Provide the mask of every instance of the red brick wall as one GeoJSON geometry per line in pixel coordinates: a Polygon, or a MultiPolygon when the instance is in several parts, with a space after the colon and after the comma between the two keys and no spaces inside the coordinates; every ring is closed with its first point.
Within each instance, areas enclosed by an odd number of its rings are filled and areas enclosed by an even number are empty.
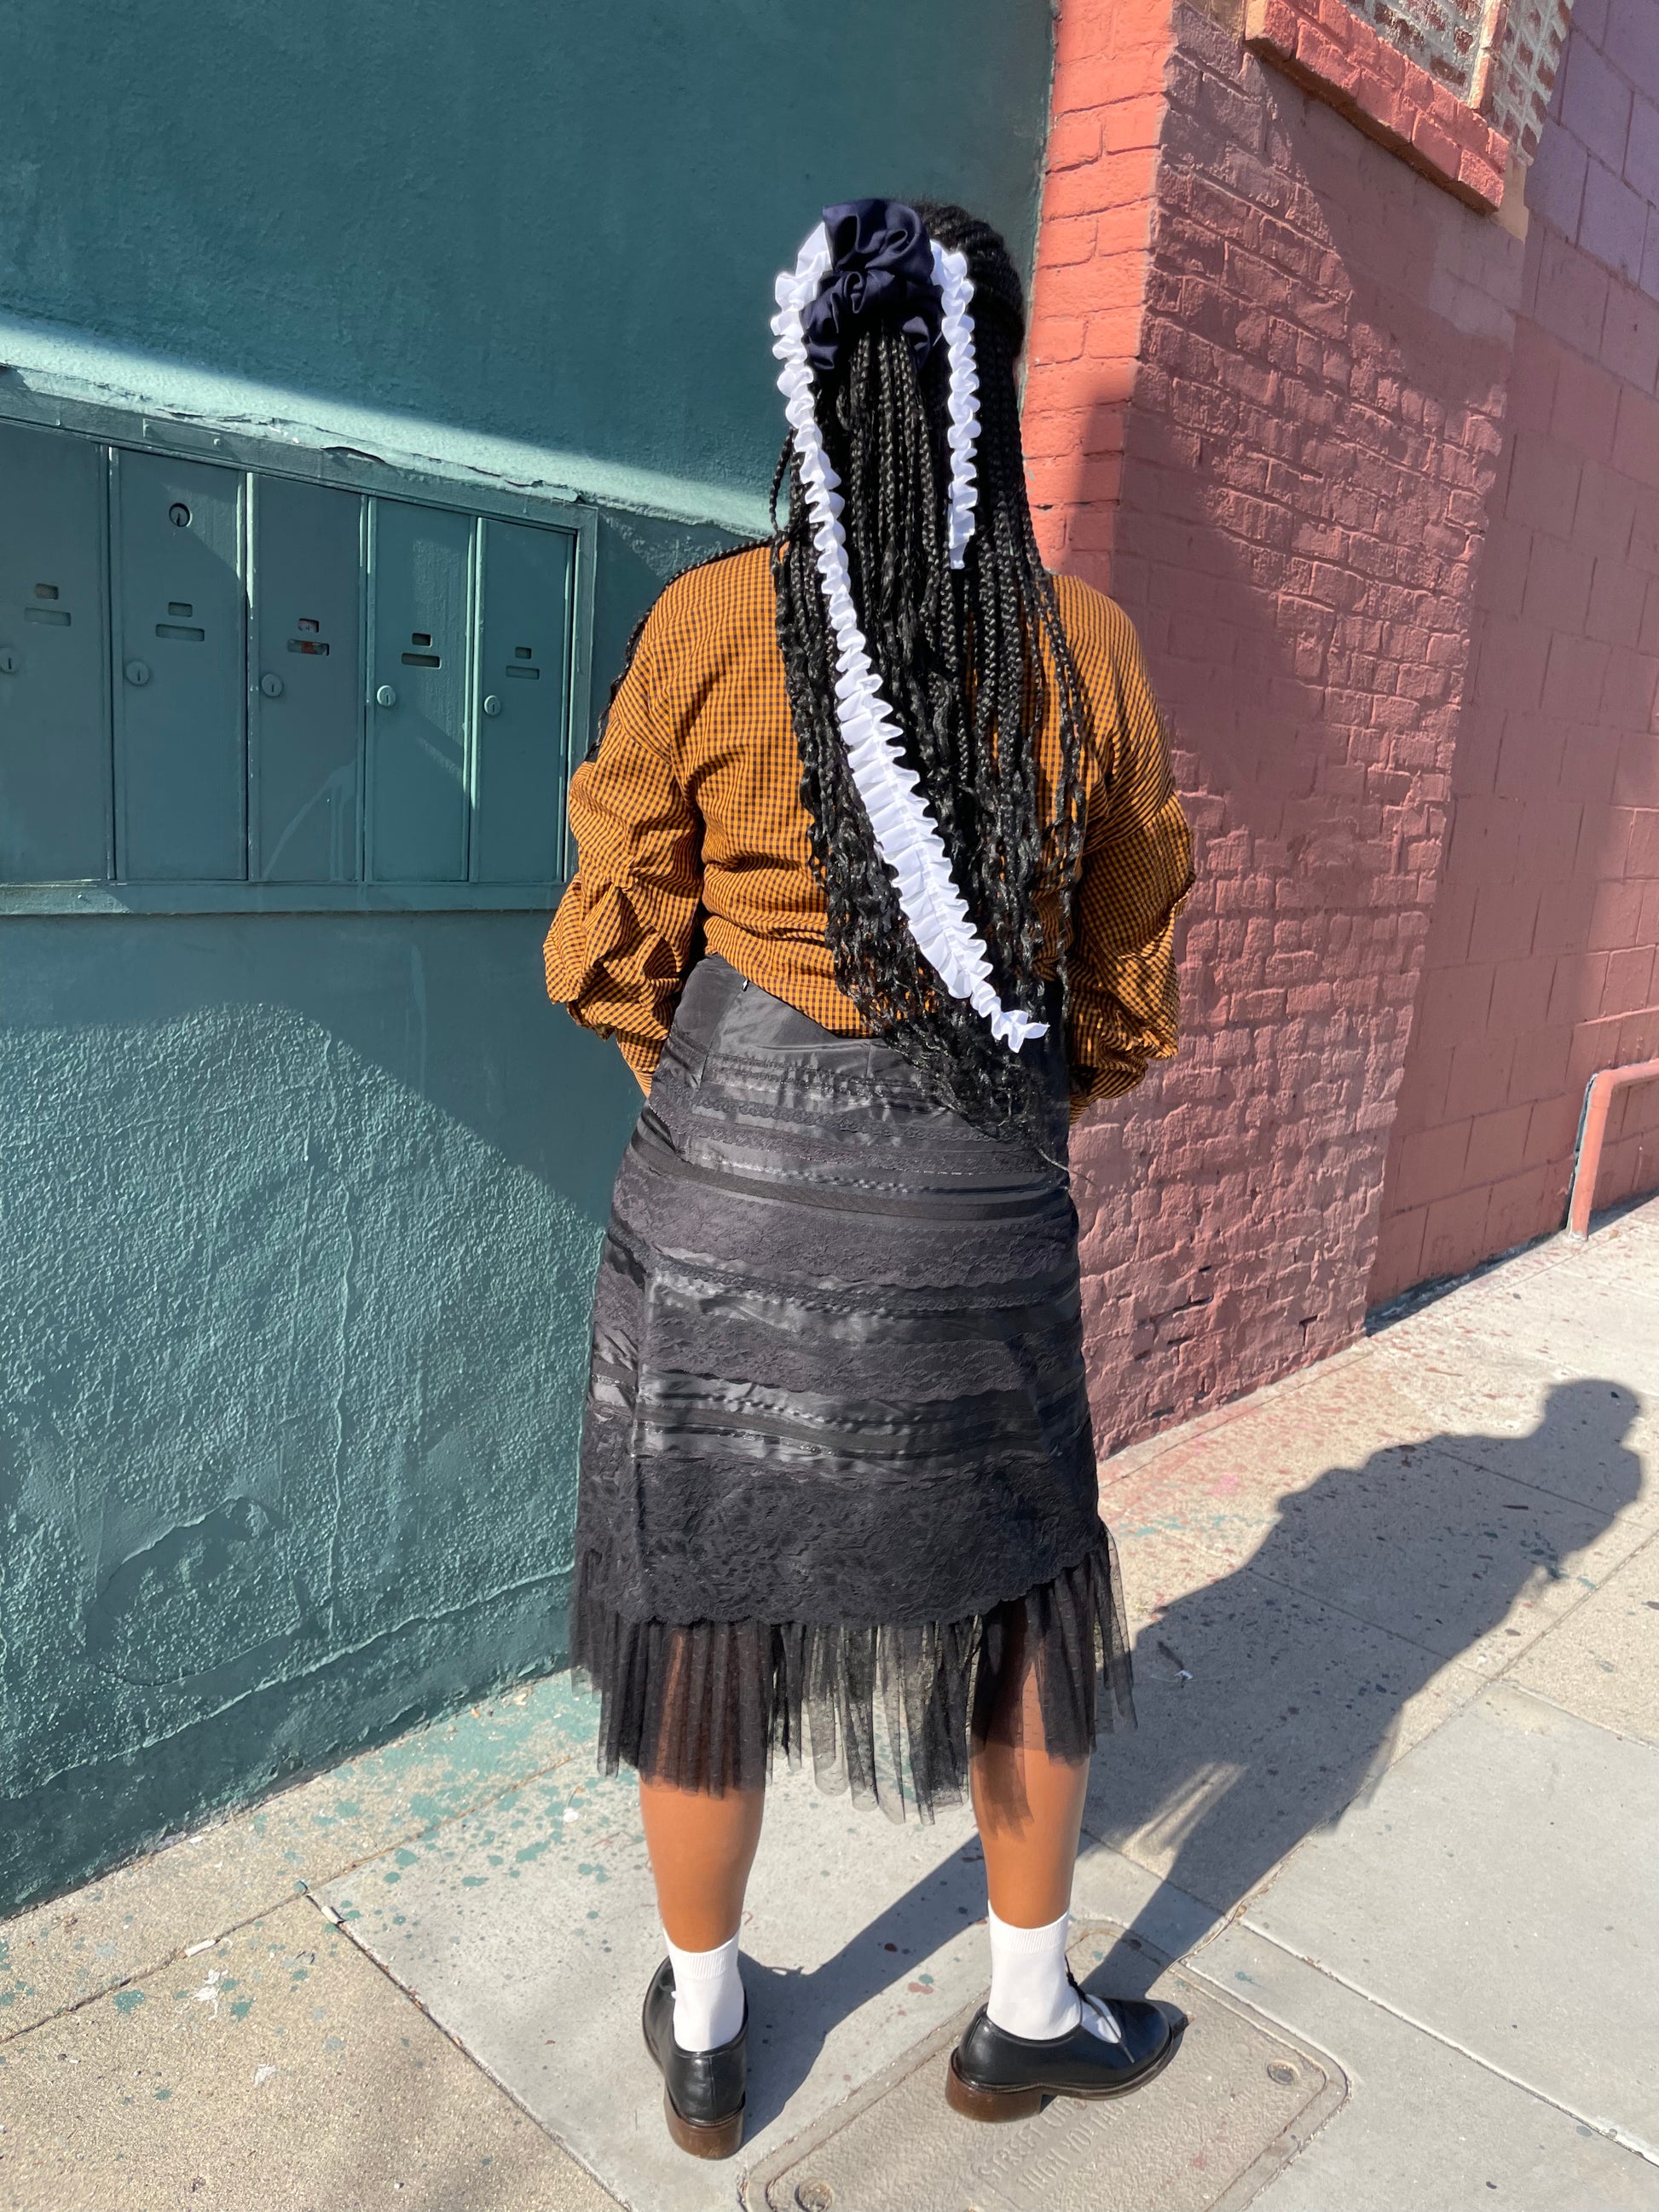
{"type": "Polygon", "coordinates": [[[1443,844],[1478,558],[1495,468],[1522,272],[1517,243],[1300,92],[1196,9],[1064,3],[1025,420],[1048,557],[1110,587],[1139,625],[1166,708],[1198,837],[1200,878],[1185,921],[1186,1042],[1179,1062],[1081,1126],[1073,1146],[1084,1240],[1088,1342],[1103,1449],[1338,1347],[1360,1327],[1376,1243],[1384,1164],[1443,844]]]}
{"type": "MultiPolygon", "coordinates": [[[[1503,458],[1479,589],[1478,663],[1454,767],[1454,826],[1389,1162],[1384,1223],[1370,1290],[1376,1300],[1560,1226],[1585,1081],[1595,1069],[1659,1054],[1659,739],[1655,737],[1659,641],[1659,0],[1578,0],[1565,70],[1528,188],[1532,216],[1503,458]]],[[[1659,1085],[1626,1093],[1616,1107],[1598,1190],[1601,1203],[1659,1184],[1659,1085]]]]}
{"type": "MultiPolygon", "coordinates": [[[[1246,0],[1243,29],[1248,46],[1389,149],[1483,213],[1502,204],[1510,143],[1468,101],[1468,82],[1477,63],[1473,51],[1465,55],[1461,92],[1408,57],[1411,40],[1393,45],[1343,0],[1246,0]]],[[[1403,27],[1397,15],[1382,29],[1403,27]]]]}
{"type": "Polygon", "coordinates": [[[1170,47],[1170,0],[1066,0],[1056,22],[1054,75],[1023,425],[1029,484],[1052,564],[1087,574],[1109,557],[1121,484],[1124,422],[1134,381],[1151,230],[1158,145],[1165,111],[1163,79],[1170,47]]]}

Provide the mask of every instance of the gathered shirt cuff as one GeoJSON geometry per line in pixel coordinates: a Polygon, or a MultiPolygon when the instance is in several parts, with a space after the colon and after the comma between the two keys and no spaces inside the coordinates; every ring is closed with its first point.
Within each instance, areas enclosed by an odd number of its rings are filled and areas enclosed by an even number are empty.
{"type": "Polygon", "coordinates": [[[648,623],[637,655],[618,688],[598,752],[574,772],[569,792],[569,823],[578,850],[579,871],[567,886],[544,943],[547,992],[580,1025],[612,1040],[647,1093],[684,978],[702,894],[702,823],[672,764],[674,732],[658,708],[653,625],[648,623]]]}
{"type": "Polygon", "coordinates": [[[1098,1101],[1124,1095],[1141,1083],[1152,1062],[1173,1059],[1177,1052],[1179,1008],[1178,975],[1173,953],[1174,910],[1156,940],[1134,952],[1110,961],[1091,960],[1086,974],[1071,974],[1068,1042],[1073,1120],[1098,1101]]]}
{"type": "Polygon", "coordinates": [[[1145,677],[1137,645],[1128,657],[1123,685],[1142,742],[1118,753],[1106,805],[1087,830],[1068,954],[1068,1048],[1073,1120],[1098,1101],[1123,1095],[1140,1084],[1151,1063],[1176,1056],[1179,1027],[1179,980],[1174,947],[1174,922],[1194,882],[1191,833],[1170,773],[1167,738],[1145,677]]]}

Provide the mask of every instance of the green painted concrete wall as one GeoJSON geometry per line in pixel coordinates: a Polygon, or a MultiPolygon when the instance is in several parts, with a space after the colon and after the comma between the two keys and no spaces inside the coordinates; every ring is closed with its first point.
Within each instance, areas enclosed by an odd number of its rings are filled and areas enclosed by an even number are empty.
{"type": "MultiPolygon", "coordinates": [[[[561,1655],[588,1301],[611,1181],[640,1095],[617,1054],[549,1006],[541,988],[542,914],[0,917],[0,1911],[70,1882],[281,1778],[319,1765],[561,1655]]],[[[722,540],[713,532],[618,515],[600,523],[596,648],[614,666],[635,617],[667,575],[722,540]]]]}
{"type": "Polygon", "coordinates": [[[2,0],[0,51],[9,56],[5,128],[0,137],[0,303],[285,384],[337,392],[680,475],[746,484],[769,470],[779,441],[766,330],[770,282],[825,201],[870,191],[945,194],[976,203],[1030,251],[1050,63],[1048,0],[478,0],[207,1],[188,9],[146,0],[57,9],[2,0]]]}
{"type": "Polygon", "coordinates": [[[216,1802],[343,1752],[558,1650],[570,1536],[567,1489],[580,1398],[580,1342],[608,1187],[635,1086],[604,1047],[535,1013],[536,916],[51,918],[6,921],[0,994],[0,1158],[7,1263],[0,1440],[0,1722],[6,1894],[12,1899],[78,1872],[216,1802]]]}
{"type": "MultiPolygon", "coordinates": [[[[109,1864],[200,1816],[560,1656],[588,1300],[611,1177],[638,1097],[618,1059],[544,1003],[538,915],[0,917],[0,1911],[109,1864]]],[[[698,520],[763,491],[781,432],[767,350],[770,280],[825,199],[874,189],[946,194],[983,207],[1030,253],[1049,66],[1048,0],[848,0],[825,10],[767,0],[491,1],[460,10],[427,0],[97,5],[64,15],[0,0],[0,50],[11,58],[0,161],[0,314],[50,319],[131,351],[120,380],[142,395],[160,355],[505,440],[674,482],[678,523],[604,507],[595,593],[595,693],[603,699],[632,623],[677,568],[722,539],[698,520]]]]}

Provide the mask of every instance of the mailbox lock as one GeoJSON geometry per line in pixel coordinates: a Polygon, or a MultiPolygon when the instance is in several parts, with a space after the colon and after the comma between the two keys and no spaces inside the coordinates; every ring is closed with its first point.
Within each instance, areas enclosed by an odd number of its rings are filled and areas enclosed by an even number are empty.
{"type": "Polygon", "coordinates": [[[282,678],[275,673],[266,673],[260,678],[259,690],[266,698],[275,699],[282,696],[284,688],[282,678]]]}
{"type": "Polygon", "coordinates": [[[19,666],[19,656],[15,649],[9,647],[0,647],[0,672],[9,674],[16,672],[19,666]]]}
{"type": "Polygon", "coordinates": [[[175,502],[169,507],[169,520],[174,526],[181,528],[188,527],[191,520],[191,509],[184,502],[175,502]]]}
{"type": "Polygon", "coordinates": [[[502,711],[502,700],[499,696],[492,694],[485,696],[483,702],[483,709],[485,714],[492,717],[499,715],[502,711]]]}
{"type": "Polygon", "coordinates": [[[382,684],[375,693],[376,704],[384,708],[393,708],[397,702],[397,695],[394,687],[388,684],[382,684]]]}
{"type": "Polygon", "coordinates": [[[151,672],[149,665],[141,659],[135,659],[125,662],[124,672],[127,681],[136,686],[143,686],[149,681],[151,672]]]}

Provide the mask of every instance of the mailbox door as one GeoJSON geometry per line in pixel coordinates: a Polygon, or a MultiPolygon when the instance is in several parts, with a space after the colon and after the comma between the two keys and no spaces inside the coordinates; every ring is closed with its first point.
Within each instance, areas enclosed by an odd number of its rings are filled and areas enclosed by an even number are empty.
{"type": "Polygon", "coordinates": [[[368,783],[370,875],[379,882],[466,880],[470,803],[467,738],[468,662],[474,522],[468,515],[392,501],[373,501],[368,783]]]}
{"type": "Polygon", "coordinates": [[[559,874],[575,539],[566,532],[491,520],[483,525],[477,790],[471,861],[473,880],[489,883],[550,881],[559,874]]]}
{"type": "Polygon", "coordinates": [[[358,494],[277,477],[256,477],[253,483],[253,663],[250,669],[254,875],[270,883],[346,882],[361,879],[361,763],[363,710],[361,572],[363,501],[358,494]]]}
{"type": "Polygon", "coordinates": [[[245,669],[246,608],[241,557],[244,479],[240,471],[119,450],[113,468],[117,780],[121,805],[117,869],[124,879],[237,880],[246,875],[245,669]]]}
{"type": "Polygon", "coordinates": [[[0,425],[0,880],[43,882],[104,878],[107,869],[110,775],[107,647],[104,584],[106,452],[98,443],[58,433],[0,425]]]}

